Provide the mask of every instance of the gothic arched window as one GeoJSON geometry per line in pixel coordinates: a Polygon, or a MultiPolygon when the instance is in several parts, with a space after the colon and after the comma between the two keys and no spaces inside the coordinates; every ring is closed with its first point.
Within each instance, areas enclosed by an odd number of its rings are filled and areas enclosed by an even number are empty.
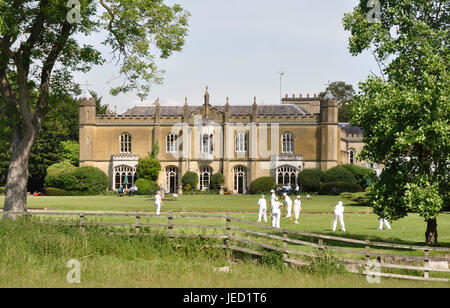
{"type": "Polygon", "coordinates": [[[174,153],[178,152],[178,137],[176,134],[172,133],[170,133],[166,138],[166,152],[169,153],[174,153]]]}

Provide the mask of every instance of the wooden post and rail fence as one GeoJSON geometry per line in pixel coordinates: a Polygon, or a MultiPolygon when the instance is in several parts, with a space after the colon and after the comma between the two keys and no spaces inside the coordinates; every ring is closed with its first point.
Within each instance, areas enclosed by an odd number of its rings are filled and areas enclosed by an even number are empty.
{"type": "Polygon", "coordinates": [[[317,254],[312,251],[289,250],[289,245],[295,245],[300,248],[307,247],[321,251],[327,250],[353,255],[360,255],[361,259],[337,256],[336,257],[347,264],[347,270],[354,273],[377,275],[391,278],[449,282],[450,278],[430,277],[431,272],[449,273],[448,264],[450,260],[450,248],[409,245],[348,238],[283,229],[274,228],[270,226],[227,215],[205,215],[200,212],[196,214],[191,212],[189,214],[168,212],[160,215],[140,212],[135,213],[53,212],[47,212],[29,211],[26,216],[37,217],[77,217],[78,221],[38,221],[42,223],[77,226],[85,232],[87,226],[134,227],[134,233],[125,233],[131,236],[151,236],[155,234],[143,232],[144,227],[155,227],[167,229],[167,234],[170,238],[185,237],[198,237],[218,239],[224,240],[224,244],[214,246],[226,249],[229,257],[232,251],[237,251],[259,256],[265,255],[263,251],[248,247],[252,246],[282,253],[284,262],[304,266],[310,265],[309,259],[317,257],[317,254]],[[401,270],[410,270],[423,274],[410,275],[382,272],[374,274],[366,267],[371,257],[377,258],[379,267],[383,268],[401,270]],[[124,223],[120,222],[86,222],[87,217],[121,217],[134,218],[135,222],[124,223]],[[179,228],[208,229],[223,230],[224,234],[187,234],[174,232],[179,228]],[[215,219],[223,222],[221,224],[174,224],[174,219],[215,219]],[[423,251],[423,255],[407,255],[388,253],[381,253],[374,251],[375,246],[379,249],[423,251]],[[167,219],[167,223],[142,223],[145,218],[167,219]],[[271,230],[271,233],[252,230],[242,227],[246,225],[271,230]],[[447,264],[447,268],[430,267],[430,262],[440,262],[447,264]],[[330,244],[330,242],[353,246],[361,246],[361,249],[345,248],[330,244]],[[254,238],[276,240],[275,245],[254,240],[254,238]],[[406,260],[424,264],[422,266],[407,264],[403,264],[406,260]],[[251,239],[238,236],[232,232],[239,233],[252,237],[251,239]],[[430,252],[443,253],[445,255],[430,256],[430,252]],[[308,257],[305,261],[294,257],[308,257]],[[380,262],[381,259],[386,259],[390,262],[380,262]],[[297,239],[292,237],[302,237],[303,240],[297,239]],[[391,261],[400,261],[397,264],[391,261]],[[239,243],[246,247],[238,246],[239,243]]]}

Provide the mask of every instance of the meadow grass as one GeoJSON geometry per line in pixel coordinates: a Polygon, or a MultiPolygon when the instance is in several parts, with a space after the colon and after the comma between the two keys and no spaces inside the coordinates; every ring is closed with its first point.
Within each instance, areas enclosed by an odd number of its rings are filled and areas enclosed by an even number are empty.
{"type": "Polygon", "coordinates": [[[51,226],[38,224],[22,219],[16,222],[0,221],[0,287],[179,287],[212,287],[216,288],[269,287],[395,287],[448,287],[447,283],[436,283],[412,281],[404,281],[382,278],[381,284],[369,284],[363,276],[339,272],[326,274],[302,269],[281,267],[269,257],[265,260],[234,254],[230,263],[223,249],[207,248],[206,245],[216,243],[216,240],[188,239],[169,239],[165,237],[146,237],[110,236],[103,227],[90,227],[89,232],[81,232],[78,228],[63,226],[51,226]],[[66,274],[70,270],[64,267],[69,259],[77,259],[81,261],[81,284],[69,284],[66,280],[66,274]],[[227,265],[231,267],[231,273],[215,272],[214,268],[227,265]]]}

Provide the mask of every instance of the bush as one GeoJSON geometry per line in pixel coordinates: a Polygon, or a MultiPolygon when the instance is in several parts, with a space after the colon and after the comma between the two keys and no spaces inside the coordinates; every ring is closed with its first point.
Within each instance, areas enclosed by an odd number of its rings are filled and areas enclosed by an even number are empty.
{"type": "Polygon", "coordinates": [[[50,196],[64,196],[66,195],[66,191],[65,190],[53,187],[49,187],[45,189],[45,195],[50,196]]]}
{"type": "Polygon", "coordinates": [[[76,178],[72,173],[73,171],[69,172],[62,172],[60,173],[56,176],[51,175],[47,175],[45,181],[46,186],[56,188],[67,190],[73,190],[73,186],[74,188],[77,184],[77,180],[76,178]]]}
{"type": "Polygon", "coordinates": [[[139,158],[138,163],[136,167],[138,178],[146,179],[150,181],[157,181],[159,173],[161,170],[161,165],[159,161],[156,157],[152,156],[147,156],[149,157],[139,158]]]}
{"type": "MultiPolygon", "coordinates": [[[[44,181],[46,186],[49,187],[64,188],[64,186],[61,186],[60,182],[65,180],[60,179],[62,180],[57,179],[62,173],[68,174],[74,171],[77,167],[73,166],[70,162],[66,161],[65,161],[51,165],[47,168],[47,174],[44,181]]],[[[69,179],[64,179],[67,180],[69,179]]]]}
{"type": "Polygon", "coordinates": [[[197,187],[198,181],[198,177],[197,173],[191,171],[187,171],[183,176],[181,182],[182,180],[182,185],[184,190],[188,190],[187,188],[188,188],[195,190],[197,187]],[[189,187],[187,186],[188,184],[189,186],[189,187]]]}
{"type": "Polygon", "coordinates": [[[135,184],[138,189],[137,194],[140,195],[149,195],[154,194],[159,190],[159,186],[156,181],[150,181],[146,179],[141,179],[143,178],[136,180],[135,184]]]}
{"type": "Polygon", "coordinates": [[[76,178],[76,184],[70,187],[64,188],[68,191],[74,191],[79,192],[82,194],[91,195],[95,195],[99,194],[103,192],[107,189],[109,182],[107,175],[100,169],[95,167],[86,166],[78,168],[70,174],[76,178]]]}
{"type": "Polygon", "coordinates": [[[331,182],[329,183],[324,183],[322,187],[321,194],[326,195],[338,195],[345,192],[361,192],[364,190],[363,189],[360,185],[352,183],[342,182],[331,182]]]}
{"type": "Polygon", "coordinates": [[[251,182],[250,187],[250,193],[253,194],[263,193],[264,192],[268,192],[275,187],[275,182],[274,178],[269,176],[270,177],[262,177],[258,178],[251,182]]]}
{"type": "Polygon", "coordinates": [[[356,179],[356,183],[363,187],[364,188],[368,186],[367,183],[367,179],[369,178],[372,182],[373,180],[372,179],[376,176],[376,172],[373,169],[355,165],[351,164],[343,164],[345,165],[340,165],[350,171],[356,179]]]}
{"type": "Polygon", "coordinates": [[[212,175],[210,181],[211,190],[220,190],[220,186],[224,184],[225,180],[224,175],[221,173],[219,172],[212,175]]]}
{"type": "Polygon", "coordinates": [[[303,192],[319,192],[321,187],[322,177],[323,179],[323,172],[319,169],[315,168],[313,169],[305,169],[299,173],[298,178],[298,183],[300,187],[303,192]]]}
{"type": "Polygon", "coordinates": [[[6,192],[6,187],[0,187],[0,194],[5,194],[6,192]]]}
{"type": "Polygon", "coordinates": [[[324,183],[337,182],[343,182],[356,184],[358,182],[357,181],[352,172],[342,165],[341,165],[334,167],[326,171],[323,176],[323,181],[324,183]]]}

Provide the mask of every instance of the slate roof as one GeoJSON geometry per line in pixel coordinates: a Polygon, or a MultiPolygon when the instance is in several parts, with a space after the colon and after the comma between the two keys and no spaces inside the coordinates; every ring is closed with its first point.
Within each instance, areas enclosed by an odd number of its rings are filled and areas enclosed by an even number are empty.
{"type": "Polygon", "coordinates": [[[363,134],[363,130],[361,128],[354,126],[352,126],[348,123],[339,123],[339,127],[340,127],[348,134],[363,134]]]}
{"type": "MultiPolygon", "coordinates": [[[[259,116],[269,116],[273,115],[277,116],[284,115],[291,115],[295,116],[300,115],[310,115],[310,113],[301,107],[294,105],[284,104],[282,105],[258,105],[257,111],[259,116]]],[[[129,109],[121,115],[128,115],[126,116],[135,115],[144,116],[155,115],[155,106],[136,106],[129,109]]],[[[160,106],[160,116],[182,116],[184,113],[184,106],[160,106]]],[[[252,115],[252,105],[237,105],[231,106],[230,104],[230,116],[243,115],[252,115]]],[[[195,112],[198,108],[202,108],[202,106],[188,106],[189,113],[195,112]]],[[[225,106],[211,106],[215,109],[223,113],[225,112],[225,106]]]]}

